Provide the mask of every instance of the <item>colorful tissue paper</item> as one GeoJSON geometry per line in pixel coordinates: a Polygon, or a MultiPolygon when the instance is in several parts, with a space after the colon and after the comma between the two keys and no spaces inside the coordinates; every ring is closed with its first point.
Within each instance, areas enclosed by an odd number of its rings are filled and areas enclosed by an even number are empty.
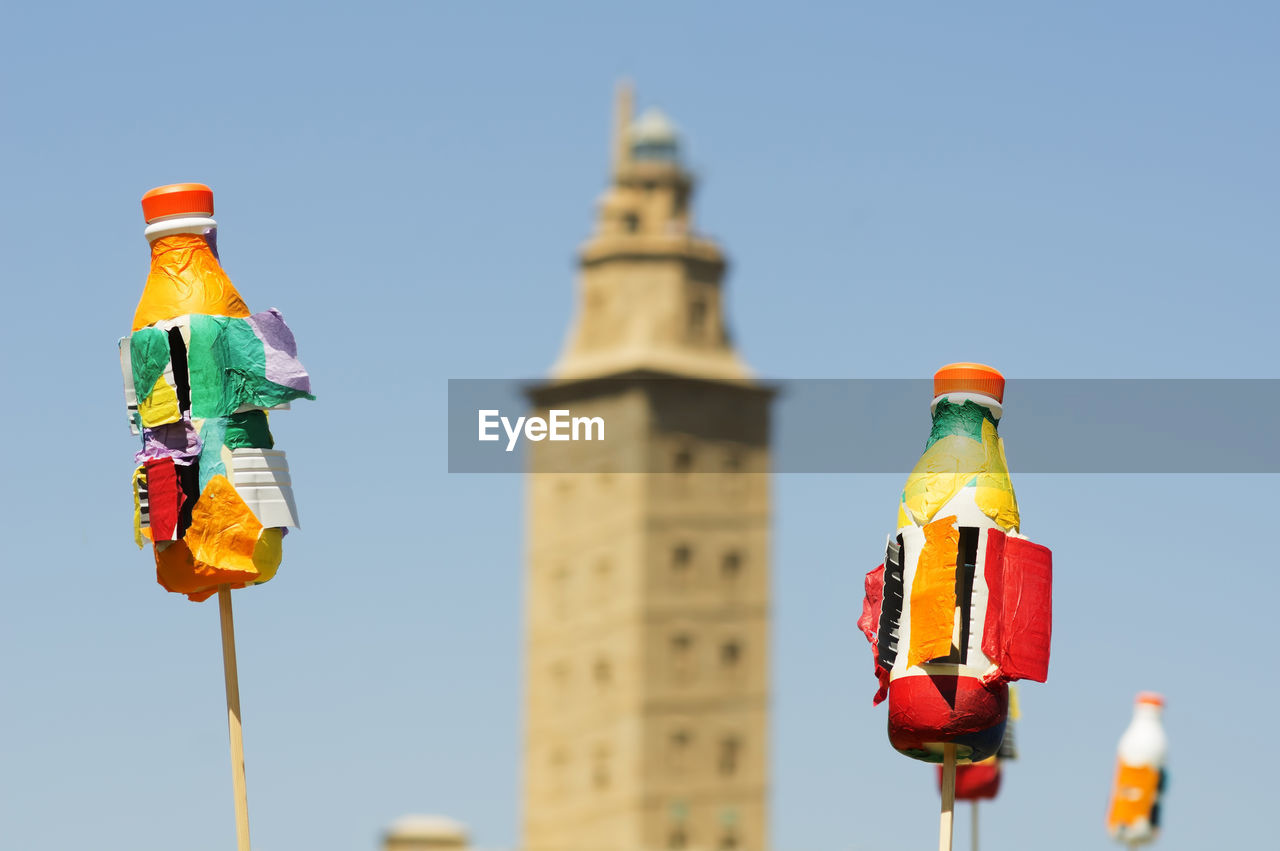
{"type": "Polygon", "coordinates": [[[945,745],[955,744],[958,763],[980,762],[995,755],[1002,740],[1008,704],[1007,682],[1023,678],[1045,681],[1051,640],[1051,552],[1019,535],[1019,513],[998,428],[1003,411],[1004,378],[992,368],[973,364],[952,364],[936,373],[932,427],[922,456],[910,474],[899,501],[897,533],[889,538],[884,563],[867,575],[860,627],[871,643],[878,688],[873,702],[889,701],[889,740],[901,753],[929,762],[941,762],[945,745]]]}

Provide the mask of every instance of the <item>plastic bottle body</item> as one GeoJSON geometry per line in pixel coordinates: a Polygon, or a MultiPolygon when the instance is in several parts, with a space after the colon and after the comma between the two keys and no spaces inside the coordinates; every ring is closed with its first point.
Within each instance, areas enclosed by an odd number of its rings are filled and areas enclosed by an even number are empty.
{"type": "Polygon", "coordinates": [[[151,257],[150,268],[128,337],[121,339],[121,367],[133,430],[143,438],[133,479],[135,540],[141,548],[148,539],[154,544],[157,581],[166,589],[200,602],[222,586],[238,588],[271,580],[280,564],[284,529],[298,524],[284,452],[277,450],[268,425],[267,410],[288,406],[290,399],[311,398],[309,377],[296,356],[296,343],[278,310],[252,314],[223,269],[217,256],[211,190],[201,184],[176,184],[152,190],[142,200],[151,257]]]}
{"type": "Polygon", "coordinates": [[[979,564],[991,531],[1017,534],[1017,511],[996,429],[998,402],[973,393],[934,400],[934,425],[927,450],[910,477],[900,506],[897,539],[889,543],[891,554],[896,543],[900,551],[902,608],[897,635],[896,659],[889,671],[888,733],[891,744],[904,755],[930,762],[941,762],[944,745],[955,744],[959,762],[978,762],[996,755],[1003,738],[1008,709],[1008,687],[1004,681],[983,679],[995,667],[983,650],[983,629],[990,590],[979,564]]]}

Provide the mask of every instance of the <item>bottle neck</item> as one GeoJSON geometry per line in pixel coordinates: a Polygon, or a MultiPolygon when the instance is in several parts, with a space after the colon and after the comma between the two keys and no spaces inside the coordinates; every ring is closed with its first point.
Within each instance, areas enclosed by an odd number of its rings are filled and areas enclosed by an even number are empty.
{"type": "Polygon", "coordinates": [[[159,218],[149,223],[144,231],[144,236],[150,243],[161,238],[178,234],[189,234],[203,236],[216,232],[217,222],[212,217],[189,215],[178,215],[159,218]]]}
{"type": "Polygon", "coordinates": [[[953,392],[936,396],[931,403],[931,413],[935,413],[939,405],[944,401],[954,404],[962,404],[967,401],[971,402],[987,410],[990,414],[993,421],[997,423],[1003,417],[1003,410],[1002,403],[993,397],[984,394],[969,392],[953,392]]]}
{"type": "Polygon", "coordinates": [[[1162,710],[1160,707],[1148,704],[1136,704],[1133,717],[1135,721],[1141,720],[1145,722],[1152,721],[1159,723],[1162,718],[1162,710]]]}
{"type": "Polygon", "coordinates": [[[926,450],[938,441],[951,436],[963,436],[982,443],[984,422],[989,422],[993,431],[998,430],[998,415],[990,409],[993,404],[998,408],[999,404],[987,397],[980,397],[987,401],[986,405],[975,400],[970,394],[949,394],[934,400],[932,407],[932,426],[926,450]],[[969,397],[961,399],[955,398],[960,396],[969,397]]]}
{"type": "Polygon", "coordinates": [[[245,317],[251,314],[247,306],[221,267],[207,233],[178,232],[152,239],[150,272],[134,317],[133,330],[188,314],[203,314],[217,316],[245,317]]]}

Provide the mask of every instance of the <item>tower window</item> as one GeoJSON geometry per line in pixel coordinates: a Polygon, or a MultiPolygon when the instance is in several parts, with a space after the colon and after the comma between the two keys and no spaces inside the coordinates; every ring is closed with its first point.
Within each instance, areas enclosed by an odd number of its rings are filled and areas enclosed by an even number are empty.
{"type": "Polygon", "coordinates": [[[726,831],[722,836],[719,847],[723,851],[733,851],[739,847],[738,839],[736,833],[732,831],[726,831]]]}
{"type": "Polygon", "coordinates": [[[671,733],[669,741],[670,765],[673,771],[678,772],[684,771],[687,765],[687,757],[691,743],[691,734],[686,730],[678,730],[671,733]]]}
{"type": "Polygon", "coordinates": [[[552,667],[550,673],[555,697],[562,700],[566,698],[568,689],[569,670],[567,662],[562,660],[555,663],[552,667]]]}
{"type": "Polygon", "coordinates": [[[634,212],[626,212],[623,217],[623,228],[628,233],[634,233],[638,231],[640,223],[639,215],[634,212]]]}
{"type": "Polygon", "coordinates": [[[742,657],[742,648],[740,643],[736,640],[731,640],[724,643],[721,648],[721,663],[727,669],[735,669],[742,657]]]}
{"type": "Polygon", "coordinates": [[[672,672],[677,680],[686,680],[692,675],[692,655],[693,638],[687,633],[678,633],[672,637],[670,642],[672,663],[672,672]]]}
{"type": "Polygon", "coordinates": [[[723,577],[726,581],[735,581],[741,573],[742,569],[742,558],[741,553],[735,550],[730,550],[723,555],[721,565],[721,569],[723,577]]]}
{"type": "Polygon", "coordinates": [[[688,586],[692,565],[692,550],[688,545],[680,544],[673,548],[671,554],[671,571],[672,587],[676,590],[685,590],[688,586]]]}
{"type": "Polygon", "coordinates": [[[687,576],[691,566],[692,560],[692,551],[689,545],[681,544],[674,547],[671,554],[671,565],[672,571],[679,579],[687,576]]]}
{"type": "Polygon", "coordinates": [[[693,467],[693,455],[690,449],[682,448],[676,452],[673,458],[673,470],[677,473],[687,473],[691,471],[693,467]]]}
{"type": "Polygon", "coordinates": [[[718,756],[717,764],[719,775],[727,777],[737,773],[741,757],[742,741],[736,736],[728,736],[721,740],[718,756]]]}
{"type": "Polygon", "coordinates": [[[608,788],[610,781],[610,756],[608,748],[603,745],[596,749],[593,759],[592,779],[593,785],[597,790],[603,790],[608,788]]]}
{"type": "Polygon", "coordinates": [[[669,829],[668,838],[668,848],[677,851],[686,847],[689,839],[686,828],[687,816],[687,805],[683,800],[672,801],[669,807],[669,816],[672,823],[669,829]]]}
{"type": "Polygon", "coordinates": [[[694,339],[700,339],[705,331],[707,316],[707,303],[701,297],[690,301],[688,312],[688,332],[690,337],[694,339]]]}
{"type": "Polygon", "coordinates": [[[593,670],[594,674],[594,678],[598,686],[603,687],[609,685],[612,677],[611,666],[607,659],[600,658],[596,661],[593,670]]]}
{"type": "Polygon", "coordinates": [[[745,452],[736,448],[730,448],[723,457],[723,475],[719,477],[721,485],[721,490],[728,496],[740,502],[748,493],[750,480],[745,473],[749,472],[748,463],[748,458],[745,452]]]}
{"type": "Polygon", "coordinates": [[[552,753],[551,758],[552,781],[556,789],[562,792],[566,790],[567,782],[568,752],[563,748],[558,748],[552,753]]]}
{"type": "Polygon", "coordinates": [[[606,558],[601,557],[597,562],[595,566],[595,593],[598,601],[603,602],[607,601],[611,583],[612,567],[610,561],[606,558]]]}
{"type": "Polygon", "coordinates": [[[559,617],[566,617],[569,611],[570,572],[567,567],[562,566],[554,573],[552,597],[555,614],[559,617]]]}

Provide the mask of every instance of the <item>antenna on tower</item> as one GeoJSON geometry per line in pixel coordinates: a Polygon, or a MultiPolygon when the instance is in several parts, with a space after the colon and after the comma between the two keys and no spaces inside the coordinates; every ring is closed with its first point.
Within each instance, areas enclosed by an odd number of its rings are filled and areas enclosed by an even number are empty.
{"type": "Polygon", "coordinates": [[[615,96],[614,129],[613,136],[613,169],[615,174],[621,172],[630,160],[629,128],[634,116],[634,91],[632,82],[624,77],[617,85],[615,96]]]}

